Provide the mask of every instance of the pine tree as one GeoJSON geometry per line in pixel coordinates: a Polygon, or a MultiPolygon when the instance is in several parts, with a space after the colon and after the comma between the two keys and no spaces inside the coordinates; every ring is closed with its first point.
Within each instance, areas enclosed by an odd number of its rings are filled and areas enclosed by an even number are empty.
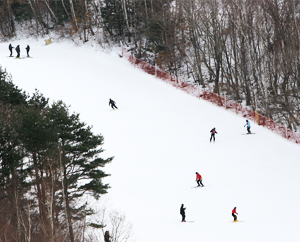
{"type": "Polygon", "coordinates": [[[23,105],[26,101],[26,95],[21,90],[14,86],[9,75],[0,67],[0,205],[2,209],[0,216],[0,225],[3,229],[0,235],[0,240],[3,240],[7,233],[18,241],[21,241],[21,223],[20,219],[22,211],[21,210],[24,204],[24,200],[26,200],[25,195],[28,189],[28,185],[26,179],[28,174],[28,170],[24,165],[24,159],[25,155],[22,148],[16,128],[16,123],[19,117],[17,110],[18,105],[23,105]]]}
{"type": "Polygon", "coordinates": [[[107,163],[111,162],[113,158],[102,159],[98,155],[104,151],[99,146],[103,145],[103,137],[100,135],[94,135],[91,130],[91,127],[82,122],[80,122],[78,114],[69,114],[69,111],[66,105],[61,101],[54,104],[53,105],[50,111],[50,117],[56,130],[58,137],[60,160],[60,164],[62,184],[62,191],[61,198],[65,207],[65,214],[68,224],[71,241],[74,241],[73,223],[83,218],[90,209],[88,206],[82,206],[78,208],[73,207],[74,202],[85,195],[92,195],[95,199],[99,198],[101,194],[107,194],[108,184],[102,184],[102,178],[109,176],[101,170],[107,163]]]}

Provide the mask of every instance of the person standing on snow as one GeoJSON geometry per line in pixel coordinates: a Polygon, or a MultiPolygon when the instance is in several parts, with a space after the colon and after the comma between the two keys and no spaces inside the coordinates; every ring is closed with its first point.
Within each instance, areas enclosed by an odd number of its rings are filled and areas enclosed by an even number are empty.
{"type": "Polygon", "coordinates": [[[198,187],[201,186],[203,187],[204,186],[202,182],[202,177],[197,171],[196,173],[196,181],[198,185],[198,187]]]}
{"type": "Polygon", "coordinates": [[[212,141],[212,138],[215,143],[215,134],[217,134],[216,129],[214,128],[209,132],[211,133],[210,142],[212,141]]]}
{"type": "Polygon", "coordinates": [[[104,237],[104,241],[106,242],[110,242],[110,238],[109,231],[106,231],[104,237]]]}
{"type": "Polygon", "coordinates": [[[9,45],[10,57],[12,57],[12,51],[14,47],[10,44],[9,45]]]}
{"type": "Polygon", "coordinates": [[[26,48],[25,48],[27,52],[27,57],[31,57],[29,56],[30,46],[28,44],[26,48]]]}
{"type": "Polygon", "coordinates": [[[186,207],[185,209],[184,204],[182,204],[180,208],[180,213],[182,217],[182,221],[180,222],[186,222],[185,219],[185,211],[186,207]]]}
{"type": "Polygon", "coordinates": [[[15,49],[17,53],[17,57],[15,58],[20,58],[20,46],[18,44],[17,47],[15,49]]]}
{"type": "Polygon", "coordinates": [[[116,102],[111,99],[109,99],[109,104],[114,110],[115,108],[118,109],[115,104],[115,103],[116,102]]]}
{"type": "Polygon", "coordinates": [[[237,218],[238,213],[236,211],[236,207],[234,207],[234,209],[232,211],[232,216],[234,217],[234,221],[232,222],[237,222],[238,221],[237,218]]]}
{"type": "Polygon", "coordinates": [[[246,121],[246,125],[245,123],[244,127],[247,126],[248,135],[249,134],[251,134],[250,127],[251,129],[250,123],[247,119],[246,121]]]}

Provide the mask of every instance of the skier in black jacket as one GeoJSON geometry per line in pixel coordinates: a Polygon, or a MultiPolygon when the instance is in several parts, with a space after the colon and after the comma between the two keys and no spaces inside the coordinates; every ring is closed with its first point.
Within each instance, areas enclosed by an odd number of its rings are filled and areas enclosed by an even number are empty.
{"type": "Polygon", "coordinates": [[[20,46],[18,44],[17,47],[15,49],[17,53],[17,58],[20,58],[20,46]]]}
{"type": "Polygon", "coordinates": [[[110,238],[109,231],[106,231],[104,237],[104,241],[106,242],[110,242],[110,238]]]}
{"type": "Polygon", "coordinates": [[[182,221],[180,222],[186,222],[185,219],[185,209],[187,208],[184,208],[184,204],[182,204],[180,208],[180,213],[182,217],[182,221]]]}
{"type": "Polygon", "coordinates": [[[27,57],[31,57],[29,56],[30,46],[28,44],[26,48],[25,48],[27,52],[27,57]]]}
{"type": "Polygon", "coordinates": [[[115,104],[115,103],[116,102],[111,99],[109,99],[109,104],[114,110],[115,108],[118,109],[115,104]]]}
{"type": "Polygon", "coordinates": [[[12,51],[14,47],[10,44],[9,43],[10,56],[11,58],[12,56],[12,51]]]}
{"type": "Polygon", "coordinates": [[[217,134],[216,129],[214,128],[209,132],[211,133],[210,142],[212,141],[212,138],[215,143],[215,134],[217,134]]]}

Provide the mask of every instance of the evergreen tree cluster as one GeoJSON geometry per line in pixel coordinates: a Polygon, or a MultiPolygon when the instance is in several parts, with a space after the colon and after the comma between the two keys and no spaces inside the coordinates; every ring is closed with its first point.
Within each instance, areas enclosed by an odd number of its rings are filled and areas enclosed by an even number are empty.
{"type": "MultiPolygon", "coordinates": [[[[91,127],[80,121],[78,114],[70,113],[67,106],[61,100],[50,105],[48,99],[37,91],[33,95],[29,96],[13,84],[10,76],[0,66],[0,211],[0,224],[1,230],[0,241],[53,241],[57,242],[64,241],[81,241],[85,227],[86,217],[95,213],[86,199],[89,195],[97,199],[109,189],[109,184],[102,184],[102,178],[109,176],[101,169],[108,163],[112,161],[113,157],[105,159],[101,158],[103,140],[103,136],[93,134],[91,127]]],[[[92,227],[97,226],[101,228],[104,225],[91,222],[92,227]]]]}

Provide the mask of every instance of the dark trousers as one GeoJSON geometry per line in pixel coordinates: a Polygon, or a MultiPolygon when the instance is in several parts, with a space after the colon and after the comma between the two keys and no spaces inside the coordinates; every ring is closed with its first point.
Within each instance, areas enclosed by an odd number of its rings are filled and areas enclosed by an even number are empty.
{"type": "Polygon", "coordinates": [[[249,133],[251,133],[250,128],[251,127],[247,127],[248,134],[249,133]]]}
{"type": "Polygon", "coordinates": [[[204,186],[202,182],[202,180],[197,180],[198,187],[199,186],[201,186],[199,185],[204,186]]]}
{"type": "Polygon", "coordinates": [[[210,139],[210,143],[212,140],[212,138],[214,142],[215,140],[215,133],[212,133],[210,139]]]}
{"type": "Polygon", "coordinates": [[[182,218],[182,222],[185,221],[185,214],[181,214],[182,218]]]}
{"type": "Polygon", "coordinates": [[[20,57],[20,52],[17,52],[17,57],[20,57]]]}
{"type": "Polygon", "coordinates": [[[12,50],[10,50],[10,56],[12,56],[12,50]]]}
{"type": "Polygon", "coordinates": [[[113,109],[117,108],[115,104],[113,103],[112,102],[111,106],[113,109]]]}
{"type": "Polygon", "coordinates": [[[232,213],[233,218],[234,216],[234,221],[237,220],[237,216],[236,215],[232,213]]]}

